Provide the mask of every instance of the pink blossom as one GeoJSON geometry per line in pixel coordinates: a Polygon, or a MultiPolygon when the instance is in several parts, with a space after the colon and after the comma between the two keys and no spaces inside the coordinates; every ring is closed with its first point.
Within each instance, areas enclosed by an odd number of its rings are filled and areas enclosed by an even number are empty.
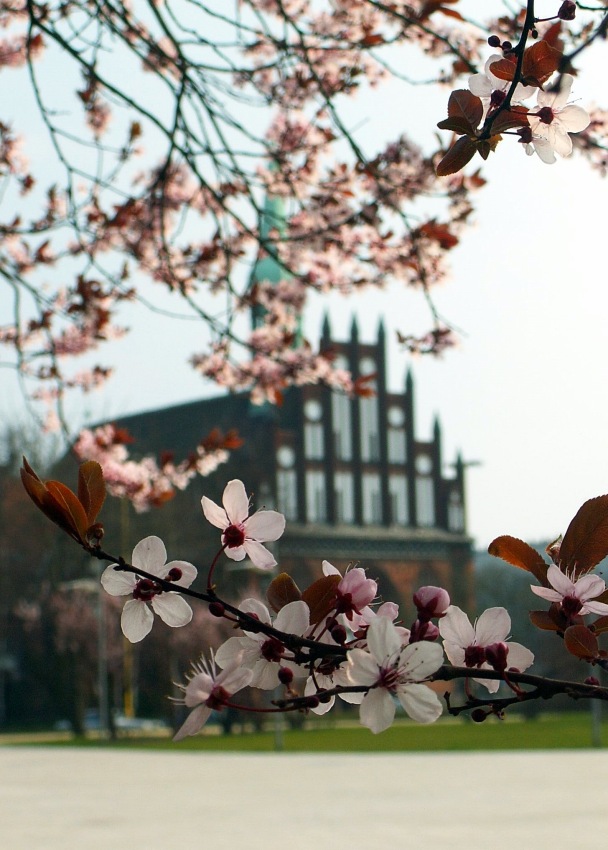
{"type": "MultiPolygon", "coordinates": [[[[121,628],[128,640],[134,643],[142,640],[151,630],[153,623],[153,614],[149,607],[168,625],[172,627],[180,627],[188,624],[192,618],[192,609],[179,593],[165,591],[152,579],[139,577],[133,573],[116,570],[117,564],[112,564],[106,568],[101,577],[101,582],[105,590],[112,596],[128,595],[132,597],[125,603],[121,618],[121,628]]],[[[189,587],[198,572],[192,564],[182,561],[173,561],[166,564],[166,550],[161,538],[150,536],[140,541],[133,550],[131,562],[132,566],[161,579],[167,580],[183,587],[189,587]]]]}
{"type": "MultiPolygon", "coordinates": [[[[564,158],[572,153],[572,140],[569,134],[582,131],[588,126],[590,119],[589,114],[581,107],[568,102],[573,81],[572,74],[563,74],[560,80],[558,91],[544,91],[539,89],[537,97],[537,112],[528,112],[528,119],[532,134],[532,146],[545,163],[555,162],[554,152],[564,158]]],[[[527,152],[531,152],[528,147],[527,152]]]]}
{"type": "MultiPolygon", "coordinates": [[[[220,646],[215,655],[216,663],[223,668],[229,667],[238,657],[240,665],[252,671],[251,686],[263,689],[274,689],[279,683],[278,674],[280,668],[287,667],[296,676],[305,676],[306,672],[293,662],[293,655],[278,638],[258,632],[245,631],[244,637],[231,637],[220,646]]],[[[294,601],[284,606],[277,615],[273,623],[267,607],[257,600],[252,598],[243,601],[238,608],[243,612],[255,615],[258,620],[282,632],[303,636],[310,626],[310,613],[307,604],[302,601],[294,601]]]]}
{"type": "MultiPolygon", "coordinates": [[[[473,626],[465,612],[456,606],[450,606],[445,616],[439,622],[439,630],[444,640],[444,647],[447,657],[453,665],[481,669],[495,669],[488,661],[486,650],[491,647],[496,655],[496,644],[504,643],[508,652],[507,669],[513,669],[522,672],[534,662],[534,655],[519,643],[505,641],[511,629],[511,620],[507,611],[502,607],[490,608],[483,612],[473,626]]],[[[497,692],[500,682],[491,680],[473,679],[478,683],[484,685],[490,693],[497,692]]]]}
{"type": "MultiPolygon", "coordinates": [[[[336,613],[344,614],[347,620],[352,621],[355,614],[361,615],[377,595],[378,586],[376,581],[367,578],[365,571],[361,568],[353,568],[346,571],[336,589],[336,613]]],[[[327,561],[323,561],[322,567],[324,575],[342,575],[335,567],[327,561]]]]}
{"type": "Polygon", "coordinates": [[[185,686],[178,685],[184,692],[183,704],[192,710],[172,740],[179,741],[188,736],[193,735],[200,731],[210,716],[213,710],[220,710],[225,706],[232,695],[250,683],[252,676],[252,670],[241,667],[239,657],[218,674],[213,658],[209,663],[202,656],[200,661],[192,665],[193,672],[185,686]]]}
{"type": "Polygon", "coordinates": [[[441,715],[442,707],[437,695],[422,682],[438,670],[443,661],[443,653],[439,645],[426,642],[418,643],[403,647],[401,637],[388,617],[377,617],[369,626],[367,637],[369,652],[355,647],[348,654],[347,671],[350,684],[370,687],[366,693],[346,693],[342,695],[344,700],[360,705],[360,722],[376,733],[383,731],[392,724],[395,713],[394,695],[410,717],[420,723],[434,722],[441,715]]]}
{"type": "Polygon", "coordinates": [[[547,578],[553,589],[532,585],[531,590],[538,596],[560,605],[562,609],[569,617],[591,613],[599,615],[608,615],[608,604],[592,600],[604,593],[606,585],[603,579],[596,575],[584,575],[578,578],[575,582],[565,574],[555,565],[550,565],[547,571],[547,578]]]}
{"type": "Polygon", "coordinates": [[[227,556],[236,561],[240,561],[247,557],[260,569],[269,570],[277,564],[272,554],[261,543],[276,540],[284,533],[285,519],[282,514],[271,510],[260,510],[249,517],[249,501],[243,484],[239,479],[229,481],[225,488],[222,499],[223,508],[204,496],[201,503],[204,515],[211,524],[222,530],[222,545],[227,556]]]}

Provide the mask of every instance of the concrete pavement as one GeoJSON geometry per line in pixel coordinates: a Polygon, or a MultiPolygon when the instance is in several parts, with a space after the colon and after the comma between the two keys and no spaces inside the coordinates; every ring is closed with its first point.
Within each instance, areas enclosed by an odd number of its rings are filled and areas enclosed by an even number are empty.
{"type": "Polygon", "coordinates": [[[204,850],[307,850],[326,847],[413,850],[427,843],[451,850],[565,850],[584,845],[602,847],[608,839],[608,753],[604,751],[561,751],[522,753],[368,754],[237,754],[122,751],[33,747],[0,747],[0,833],[2,850],[204,850]]]}

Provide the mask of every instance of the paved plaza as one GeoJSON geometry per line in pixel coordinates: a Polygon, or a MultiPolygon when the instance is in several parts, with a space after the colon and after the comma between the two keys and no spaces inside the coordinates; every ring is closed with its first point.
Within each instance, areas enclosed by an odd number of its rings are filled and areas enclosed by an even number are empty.
{"type": "Polygon", "coordinates": [[[564,850],[585,845],[603,847],[608,839],[608,753],[604,751],[572,751],[523,753],[322,755],[185,753],[30,747],[4,747],[0,749],[0,831],[2,850],[249,850],[310,850],[314,848],[353,848],[413,850],[427,845],[450,850],[564,850]]]}

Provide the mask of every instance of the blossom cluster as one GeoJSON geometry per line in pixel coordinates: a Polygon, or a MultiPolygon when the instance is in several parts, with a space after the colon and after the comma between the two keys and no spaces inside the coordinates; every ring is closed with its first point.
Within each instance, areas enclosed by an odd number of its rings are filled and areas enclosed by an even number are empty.
{"type": "MultiPolygon", "coordinates": [[[[422,586],[412,596],[416,619],[407,626],[397,603],[378,598],[378,583],[360,566],[352,565],[343,573],[325,559],[321,565],[322,575],[302,591],[287,573],[276,573],[277,562],[270,548],[285,531],[285,517],[277,511],[262,509],[252,513],[245,485],[236,478],[225,486],[221,505],[203,495],[201,502],[202,514],[220,533],[219,547],[207,570],[205,590],[196,589],[197,567],[184,560],[168,561],[165,545],[157,536],[147,536],[135,546],[130,561],[114,558],[102,548],[104,529],[98,518],[107,493],[100,465],[92,460],[80,466],[77,495],[59,481],[42,481],[25,459],[21,474],[24,487],[37,507],[92,556],[110,563],[101,576],[102,587],[112,596],[126,598],[121,617],[121,629],[128,640],[137,644],[151,632],[155,615],[173,629],[185,626],[194,619],[189,600],[204,602],[217,621],[225,620],[236,631],[207,656],[194,663],[179,700],[190,712],[175,736],[177,740],[200,731],[212,713],[228,707],[267,712],[303,711],[324,715],[340,700],[359,707],[360,722],[376,734],[392,725],[398,705],[415,722],[432,723],[442,715],[444,703],[452,716],[468,710],[478,722],[492,714],[501,717],[510,705],[563,693],[575,699],[607,699],[608,693],[593,676],[580,683],[554,681],[526,672],[534,663],[532,651],[510,638],[511,618],[505,607],[489,607],[473,623],[442,586],[422,586]],[[253,569],[270,576],[266,604],[253,595],[236,605],[220,597],[215,582],[215,569],[223,556],[238,562],[249,560],[253,569]],[[245,687],[274,692],[270,708],[242,706],[235,695],[245,687]],[[447,682],[464,679],[464,703],[454,706],[447,682]],[[510,692],[509,697],[498,694],[501,682],[510,692]],[[473,684],[487,690],[487,695],[473,692],[473,684]]],[[[600,638],[608,629],[608,592],[604,580],[591,572],[608,553],[608,495],[586,501],[561,537],[546,548],[552,562],[549,566],[538,552],[519,539],[504,535],[493,540],[489,552],[533,575],[532,594],[551,603],[548,610],[530,612],[532,623],[561,637],[566,650],[580,660],[608,668],[608,651],[600,647],[600,638]]]]}
{"type": "MultiPolygon", "coordinates": [[[[335,705],[335,697],[359,706],[361,723],[377,734],[392,725],[398,702],[409,717],[421,723],[432,723],[442,714],[442,703],[429,683],[444,663],[444,652],[453,664],[483,670],[524,672],[533,662],[533,654],[519,644],[507,640],[512,622],[504,608],[488,609],[473,627],[462,610],[451,604],[447,591],[438,587],[422,587],[413,595],[418,617],[409,629],[401,624],[398,605],[388,602],[377,604],[378,584],[359,567],[350,567],[343,576],[330,562],[323,561],[320,583],[324,600],[320,615],[314,590],[282,605],[274,614],[257,598],[246,598],[235,611],[228,612],[220,601],[211,602],[217,616],[231,615],[243,633],[226,639],[209,659],[196,662],[183,689],[183,704],[192,711],[176,735],[176,740],[199,731],[213,711],[234,704],[233,695],[246,686],[272,691],[281,686],[286,688],[287,702],[322,715],[335,705]]],[[[197,574],[192,564],[178,561],[166,562],[166,550],[158,537],[148,537],[135,546],[131,560],[132,572],[125,573],[119,564],[110,564],[102,575],[102,584],[110,594],[128,596],[120,621],[126,638],[137,643],[151,630],[154,612],[170,627],[186,625],[191,619],[191,608],[179,594],[180,588],[189,587],[197,574]]],[[[221,506],[204,496],[201,509],[209,522],[221,531],[221,550],[227,557],[238,561],[248,558],[258,570],[270,572],[277,563],[264,543],[278,540],[285,527],[284,517],[276,511],[260,510],[250,515],[248,498],[242,481],[234,480],[226,485],[221,506]]],[[[492,694],[498,690],[499,681],[480,679],[492,694]]]]}

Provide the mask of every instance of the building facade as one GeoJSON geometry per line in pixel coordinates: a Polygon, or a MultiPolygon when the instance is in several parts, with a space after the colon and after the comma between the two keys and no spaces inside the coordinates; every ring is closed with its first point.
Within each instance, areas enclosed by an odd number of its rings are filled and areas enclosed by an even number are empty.
{"type": "Polygon", "coordinates": [[[415,430],[415,390],[413,376],[408,372],[402,393],[390,392],[386,380],[385,335],[381,325],[375,343],[361,343],[356,323],[352,324],[350,340],[336,342],[326,319],[322,334],[322,348],[331,351],[337,365],[349,369],[355,378],[364,377],[373,394],[351,398],[322,386],[289,387],[280,407],[252,405],[245,394],[225,396],[123,418],[116,423],[134,435],[138,452],[173,450],[179,458],[213,427],[237,428],[245,444],[212,476],[200,480],[162,509],[180,525],[180,544],[187,540],[192,552],[180,550],[179,557],[200,561],[202,528],[197,522],[191,537],[184,525],[185,511],[201,510],[197,503],[203,493],[219,501],[225,482],[238,476],[254,496],[254,507],[278,508],[287,517],[287,530],[275,546],[280,571],[288,572],[303,587],[319,576],[324,558],[342,570],[355,563],[366,568],[370,576],[378,580],[382,598],[402,602],[405,617],[413,614],[411,595],[420,585],[435,584],[447,588],[455,602],[469,607],[472,601],[472,551],[466,528],[464,462],[457,456],[451,476],[444,474],[441,427],[436,419],[430,440],[418,440],[415,430]]]}

